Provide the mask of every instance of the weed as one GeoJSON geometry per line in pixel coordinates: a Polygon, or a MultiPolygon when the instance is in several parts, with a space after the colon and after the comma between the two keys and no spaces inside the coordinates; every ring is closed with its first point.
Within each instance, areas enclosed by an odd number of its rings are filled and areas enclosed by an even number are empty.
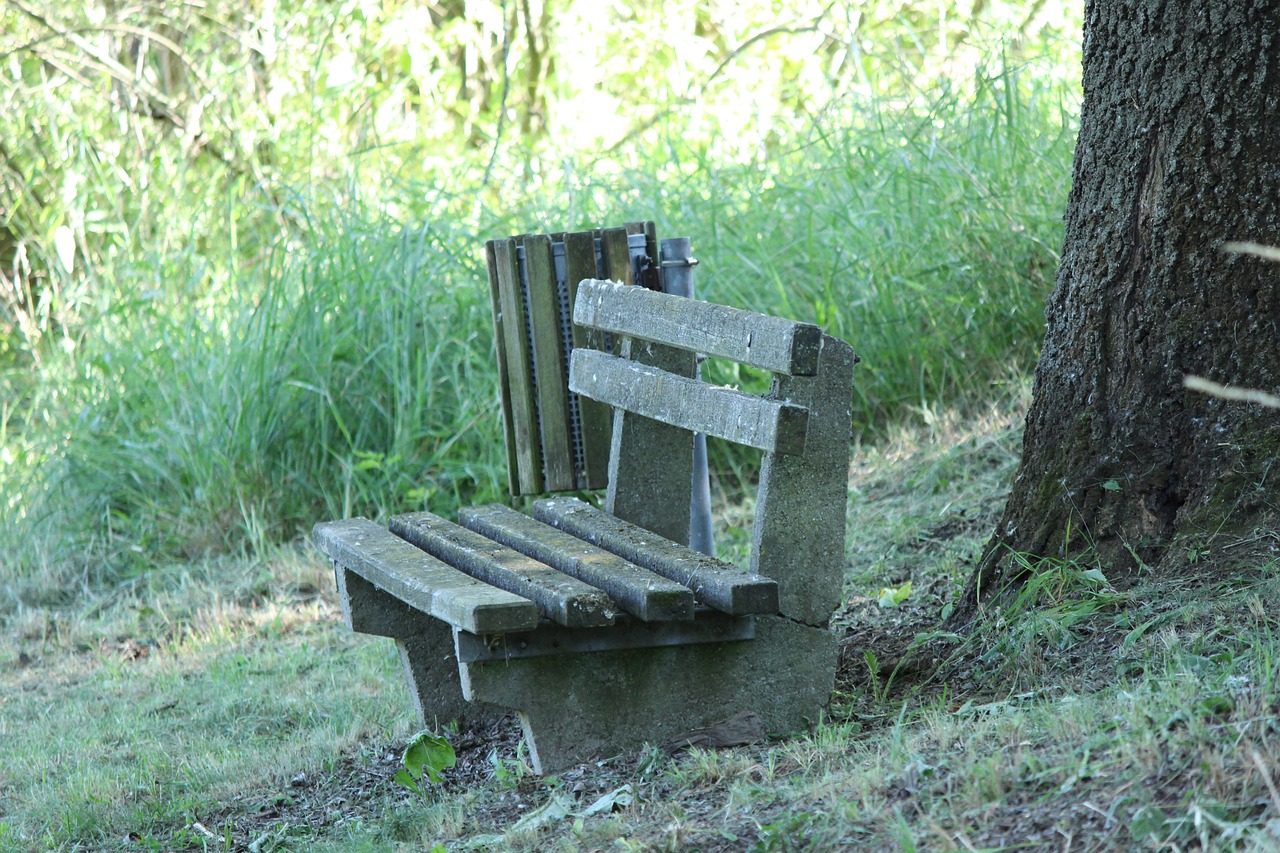
{"type": "Polygon", "coordinates": [[[515,790],[522,787],[526,779],[533,776],[533,769],[528,760],[527,745],[525,740],[521,739],[517,745],[515,755],[510,758],[502,757],[496,749],[490,750],[487,759],[488,763],[492,769],[493,780],[500,789],[515,790]]]}
{"type": "Polygon", "coordinates": [[[423,780],[433,784],[440,784],[443,780],[442,772],[456,764],[456,754],[448,739],[428,731],[422,731],[411,738],[404,751],[401,761],[402,767],[396,774],[395,781],[421,796],[426,796],[426,791],[423,786],[423,780]]]}

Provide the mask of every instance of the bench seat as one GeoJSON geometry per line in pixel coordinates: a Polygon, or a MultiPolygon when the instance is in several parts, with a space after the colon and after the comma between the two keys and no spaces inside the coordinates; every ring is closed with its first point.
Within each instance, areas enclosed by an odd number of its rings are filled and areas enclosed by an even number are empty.
{"type": "Polygon", "coordinates": [[[499,504],[462,510],[459,526],[428,512],[394,516],[387,528],[361,518],[317,524],[312,539],[329,558],[408,607],[451,625],[474,661],[476,644],[493,645],[492,637],[520,635],[519,655],[562,654],[580,651],[750,639],[752,615],[778,612],[777,581],[750,573],[628,524],[574,497],[539,501],[533,519],[499,504]],[[560,629],[599,628],[581,641],[568,642],[560,629]]]}

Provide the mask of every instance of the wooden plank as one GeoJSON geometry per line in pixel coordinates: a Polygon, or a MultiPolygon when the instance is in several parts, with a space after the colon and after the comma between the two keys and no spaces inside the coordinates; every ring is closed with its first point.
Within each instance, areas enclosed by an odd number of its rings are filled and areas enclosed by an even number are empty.
{"type": "Polygon", "coordinates": [[[601,511],[575,498],[553,498],[534,502],[533,511],[536,518],[692,589],[698,600],[723,612],[735,615],[776,613],[778,609],[778,585],[774,580],[745,572],[727,563],[656,536],[652,533],[601,511]]]}
{"type": "Polygon", "coordinates": [[[678,376],[643,364],[592,350],[576,350],[572,357],[570,387],[575,392],[660,422],[774,453],[797,455],[804,452],[809,416],[808,409],[784,401],[764,398],[678,376]]]}
{"type": "Polygon", "coordinates": [[[523,241],[530,320],[530,335],[532,340],[539,429],[544,479],[542,491],[565,491],[577,488],[572,440],[567,365],[562,339],[560,307],[550,239],[547,235],[529,235],[523,241]]]}
{"type": "Polygon", "coordinates": [[[591,629],[568,629],[548,623],[531,632],[504,635],[500,638],[476,636],[460,632],[456,645],[458,662],[469,664],[486,661],[506,661],[547,656],[560,656],[598,652],[736,642],[755,638],[755,619],[751,616],[733,616],[703,607],[693,620],[678,622],[645,622],[624,617],[612,627],[591,629]]]}
{"type": "Polygon", "coordinates": [[[520,495],[516,439],[504,333],[495,241],[489,240],[485,244],[491,310],[494,328],[495,351],[498,373],[504,440],[507,456],[508,491],[513,495],[520,495]]]}
{"type": "Polygon", "coordinates": [[[438,558],[493,586],[532,600],[541,615],[567,627],[595,627],[612,624],[614,617],[613,603],[603,592],[514,550],[427,512],[393,516],[389,523],[392,532],[438,558]]]}
{"type": "Polygon", "coordinates": [[[660,343],[735,361],[774,372],[790,375],[814,375],[823,338],[819,326],[636,288],[624,288],[610,281],[580,282],[574,312],[574,322],[580,325],[660,343]]]}
{"type": "Polygon", "coordinates": [[[350,570],[391,595],[420,611],[471,633],[498,633],[530,630],[538,625],[538,612],[532,601],[484,583],[449,566],[367,519],[354,518],[318,524],[313,530],[313,541],[322,552],[341,567],[350,570]]]}
{"type": "Polygon", "coordinates": [[[518,490],[514,495],[536,493],[543,491],[542,470],[532,358],[520,279],[515,239],[494,241],[495,264],[497,273],[505,350],[507,355],[509,388],[517,460],[518,490]]]}
{"type": "MultiPolygon", "coordinates": [[[[583,488],[592,490],[606,487],[608,482],[608,458],[611,432],[612,414],[608,406],[597,401],[575,395],[578,407],[583,463],[583,488]]],[[[590,232],[573,232],[565,235],[566,255],[566,271],[571,307],[575,301],[579,282],[584,279],[595,279],[598,274],[594,234],[590,232]]],[[[604,333],[573,323],[573,346],[604,350],[604,333]]]]}
{"type": "Polygon", "coordinates": [[[604,591],[627,612],[644,621],[691,620],[694,613],[694,595],[687,587],[665,578],[555,528],[501,505],[489,505],[461,510],[459,520],[462,525],[604,591]]]}
{"type": "Polygon", "coordinates": [[[627,285],[635,285],[626,228],[613,228],[600,231],[601,249],[604,268],[603,278],[627,285]]]}

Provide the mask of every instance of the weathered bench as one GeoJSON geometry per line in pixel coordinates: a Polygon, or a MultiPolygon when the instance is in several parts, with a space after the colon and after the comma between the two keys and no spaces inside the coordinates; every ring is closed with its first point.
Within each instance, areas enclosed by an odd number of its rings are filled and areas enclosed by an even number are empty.
{"type": "Polygon", "coordinates": [[[573,337],[560,344],[569,366],[568,392],[612,408],[604,510],[572,496],[535,501],[532,518],[501,505],[463,509],[456,525],[426,511],[393,517],[387,528],[361,517],[316,525],[313,540],[334,563],[346,620],[354,631],[396,638],[424,724],[483,721],[511,709],[519,713],[535,771],[543,773],[666,739],[744,711],[756,712],[771,733],[797,732],[814,722],[834,687],[836,641],[826,626],[841,594],[853,356],[850,346],[809,325],[589,277],[574,288],[573,337]],[[763,451],[749,572],[686,547],[693,433],[704,433],[763,451]],[[771,392],[759,397],[698,380],[697,354],[734,361],[774,373],[771,392]],[[590,347],[607,341],[617,354],[590,347]]]}

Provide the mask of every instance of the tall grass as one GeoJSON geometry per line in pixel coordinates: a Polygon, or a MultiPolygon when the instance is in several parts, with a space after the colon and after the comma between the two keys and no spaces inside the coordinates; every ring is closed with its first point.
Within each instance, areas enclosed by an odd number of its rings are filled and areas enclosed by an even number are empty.
{"type": "MultiPolygon", "coordinates": [[[[1033,364],[1044,298],[1053,274],[1072,145],[1073,104],[1059,92],[1005,69],[965,96],[943,90],[918,109],[853,101],[815,121],[807,137],[783,141],[751,163],[715,163],[670,128],[668,148],[652,153],[650,167],[624,173],[605,162],[577,162],[533,185],[472,175],[323,194],[315,187],[288,197],[272,220],[292,223],[270,253],[249,264],[233,245],[222,258],[193,248],[153,257],[139,250],[98,271],[107,293],[76,345],[4,377],[12,402],[0,416],[12,462],[0,466],[0,537],[20,545],[0,552],[0,579],[10,594],[31,597],[141,572],[168,561],[291,539],[323,517],[382,514],[428,505],[447,514],[459,503],[499,498],[504,475],[482,243],[488,237],[654,218],[662,235],[694,237],[700,297],[824,324],[862,354],[854,418],[868,430],[909,415],[911,408],[980,397],[989,385],[1033,364]]],[[[734,374],[717,379],[751,385],[761,378],[734,374]]],[[[240,208],[229,203],[225,227],[233,228],[240,208]]]]}
{"type": "Polygon", "coordinates": [[[810,136],[780,156],[776,167],[736,172],[711,170],[707,194],[684,199],[683,220],[694,222],[697,256],[706,261],[697,286],[704,297],[813,321],[851,342],[863,359],[856,376],[855,421],[873,429],[917,406],[989,396],[989,386],[1031,366],[1042,336],[1044,300],[1055,273],[1074,142],[1073,102],[1029,79],[1029,72],[1006,69],[993,76],[979,75],[975,93],[942,92],[922,107],[893,110],[878,104],[855,104],[816,123],[810,136]]]}

